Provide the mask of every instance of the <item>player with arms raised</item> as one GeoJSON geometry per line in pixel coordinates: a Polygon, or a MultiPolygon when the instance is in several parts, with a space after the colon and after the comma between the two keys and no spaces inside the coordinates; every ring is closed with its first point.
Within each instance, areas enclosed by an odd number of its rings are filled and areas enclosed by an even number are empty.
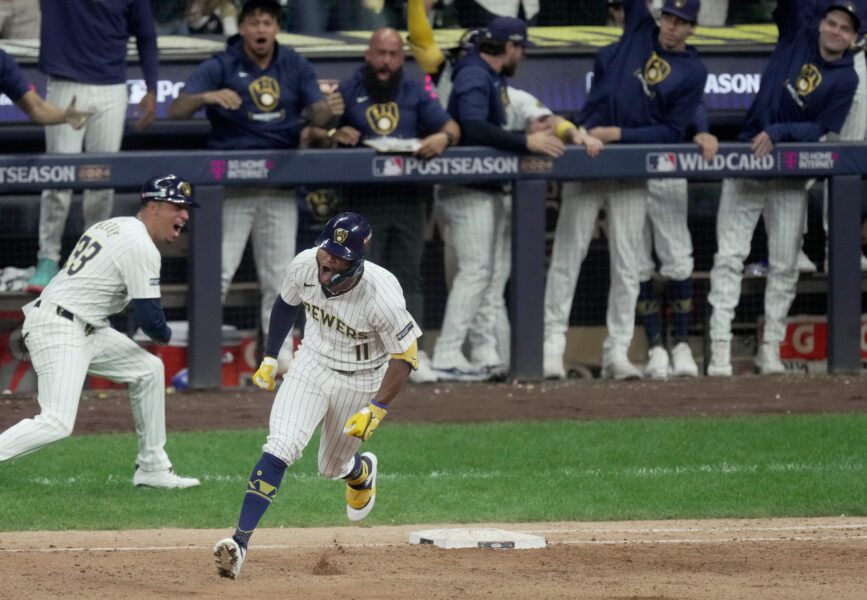
{"type": "Polygon", "coordinates": [[[136,321],[143,331],[158,343],[167,343],[171,336],[160,302],[160,255],[155,242],[174,243],[189,218],[189,209],[196,206],[191,185],[179,177],[170,174],[150,179],[141,190],[141,209],[135,217],[118,217],[99,222],[85,231],[64,266],[46,287],[37,300],[24,307],[26,318],[22,330],[38,380],[38,397],[41,413],[32,419],[24,419],[0,435],[0,462],[30,453],[70,435],[75,422],[81,392],[87,373],[129,385],[129,395],[139,441],[133,484],[137,486],[184,488],[199,485],[198,479],[176,476],[166,453],[164,366],[160,359],[146,351],[128,337],[109,326],[108,317],[121,312],[132,299],[136,321]]]}
{"type": "Polygon", "coordinates": [[[345,212],[330,219],[312,248],[301,252],[291,262],[272,310],[265,355],[253,382],[264,389],[274,389],[278,352],[300,309],[306,311],[305,337],[276,395],[270,418],[270,431],[261,457],[251,473],[234,536],[219,541],[214,549],[219,575],[236,579],[244,561],[250,536],[275,496],[287,467],[300,458],[316,427],[322,423],[318,460],[319,473],[328,478],[346,480],[347,517],[354,522],[365,518],[373,507],[376,493],[377,457],[369,452],[358,454],[360,443],[367,440],[384,417],[389,406],[417,364],[417,340],[422,331],[407,310],[398,279],[382,267],[364,261],[371,237],[370,224],[358,213],[345,212]]]}

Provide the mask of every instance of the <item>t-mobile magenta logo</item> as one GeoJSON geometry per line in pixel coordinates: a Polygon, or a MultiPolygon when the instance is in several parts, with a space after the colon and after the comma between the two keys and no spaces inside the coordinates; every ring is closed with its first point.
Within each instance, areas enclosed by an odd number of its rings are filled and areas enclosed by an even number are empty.
{"type": "Polygon", "coordinates": [[[798,152],[788,151],[783,153],[783,161],[786,169],[792,171],[798,169],[799,161],[798,152]]]}
{"type": "Polygon", "coordinates": [[[227,165],[225,160],[211,160],[210,170],[213,175],[215,180],[220,181],[224,178],[227,169],[227,165]]]}

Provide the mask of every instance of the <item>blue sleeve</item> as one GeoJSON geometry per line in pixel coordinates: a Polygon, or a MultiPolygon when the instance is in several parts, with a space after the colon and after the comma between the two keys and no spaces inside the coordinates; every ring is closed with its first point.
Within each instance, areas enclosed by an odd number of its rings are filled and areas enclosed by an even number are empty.
{"type": "MultiPolygon", "coordinates": [[[[490,84],[488,75],[482,68],[470,67],[463,67],[453,81],[452,97],[455,101],[453,116],[459,123],[472,120],[489,120],[490,100],[490,84]]],[[[450,100],[450,111],[453,104],[450,100]]]]}
{"type": "Polygon", "coordinates": [[[625,15],[624,31],[625,33],[633,31],[646,24],[645,22],[649,20],[651,23],[655,24],[648,8],[646,0],[623,0],[623,7],[625,15]]]}
{"type": "Polygon", "coordinates": [[[30,89],[29,85],[20,68],[13,58],[0,49],[0,92],[5,93],[13,102],[17,102],[30,89]]]}
{"type": "Polygon", "coordinates": [[[166,322],[165,316],[159,298],[149,298],[147,299],[134,299],[133,304],[135,320],[138,326],[152,339],[161,343],[166,343],[170,340],[172,333],[166,322]]]}
{"type": "Polygon", "coordinates": [[[206,60],[196,67],[192,74],[187,78],[182,92],[190,94],[196,94],[219,89],[224,88],[223,71],[222,66],[217,58],[214,57],[206,60]]]}
{"type": "Polygon", "coordinates": [[[303,107],[309,106],[318,101],[324,101],[325,99],[319,87],[318,81],[312,66],[308,60],[298,54],[297,67],[297,75],[299,83],[299,91],[302,104],[303,107]]]}
{"type": "Polygon", "coordinates": [[[420,130],[430,133],[434,133],[440,131],[451,118],[439,102],[440,101],[433,99],[419,84],[418,91],[420,101],[418,107],[418,122],[420,130]]]}
{"type": "MultiPolygon", "coordinates": [[[[779,32],[779,41],[790,41],[795,38],[804,20],[812,21],[817,11],[816,4],[818,0],[778,0],[777,5],[773,13],[773,17],[779,32]]],[[[818,20],[816,20],[816,25],[818,25],[818,20]]]]}
{"type": "Polygon", "coordinates": [[[701,101],[695,111],[695,114],[692,121],[693,128],[696,133],[705,133],[709,132],[709,124],[706,107],[703,101],[701,101]]]}
{"type": "Polygon", "coordinates": [[[779,123],[768,126],[764,130],[775,144],[781,142],[792,141],[813,142],[817,140],[828,131],[818,123],[814,122],[791,122],[787,123],[779,123]]]}
{"type": "Polygon", "coordinates": [[[267,338],[265,348],[265,355],[277,358],[281,347],[293,325],[297,316],[298,310],[300,305],[290,305],[283,300],[282,296],[278,295],[272,308],[270,316],[267,338]]]}
{"type": "Polygon", "coordinates": [[[128,23],[128,31],[130,35],[135,36],[140,64],[148,90],[156,92],[158,77],[158,64],[159,60],[158,53],[156,28],[149,1],[139,0],[131,7],[128,23]]]}

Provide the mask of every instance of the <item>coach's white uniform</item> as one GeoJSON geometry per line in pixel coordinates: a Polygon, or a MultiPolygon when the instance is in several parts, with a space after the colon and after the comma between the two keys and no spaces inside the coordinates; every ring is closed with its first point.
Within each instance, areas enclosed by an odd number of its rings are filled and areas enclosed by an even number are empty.
{"type": "Polygon", "coordinates": [[[139,441],[136,462],[145,471],[161,471],[172,467],[165,450],[164,372],[161,360],[146,351],[128,337],[109,326],[108,317],[122,311],[131,299],[160,298],[160,255],[144,224],[136,217],[119,217],[98,223],[84,233],[60,272],[43,291],[38,301],[27,306],[23,332],[38,379],[38,399],[41,412],[36,418],[23,420],[0,435],[0,461],[29,453],[70,435],[74,425],[81,392],[87,373],[129,385],[129,395],[139,441]]]}
{"type": "Polygon", "coordinates": [[[300,457],[318,424],[322,423],[318,462],[320,474],[331,479],[341,479],[353,469],[355,453],[362,441],[357,437],[344,435],[343,429],[347,419],[367,405],[378,390],[392,355],[405,353],[422,332],[406,308],[401,288],[396,278],[384,268],[365,260],[363,275],[353,289],[336,296],[326,297],[318,280],[317,248],[300,252],[290,264],[282,285],[281,298],[290,305],[303,305],[306,317],[303,341],[277,392],[270,418],[270,431],[263,450],[291,465],[300,457]]]}
{"type": "MultiPolygon", "coordinates": [[[[469,332],[471,361],[478,366],[507,368],[510,360],[510,324],[504,296],[506,285],[510,276],[511,262],[512,196],[505,192],[500,199],[501,205],[495,212],[494,231],[494,251],[489,284],[483,295],[481,303],[469,332]]],[[[531,122],[552,115],[551,111],[534,96],[527,92],[508,85],[507,92],[509,103],[506,107],[506,130],[524,132],[531,122]]]]}

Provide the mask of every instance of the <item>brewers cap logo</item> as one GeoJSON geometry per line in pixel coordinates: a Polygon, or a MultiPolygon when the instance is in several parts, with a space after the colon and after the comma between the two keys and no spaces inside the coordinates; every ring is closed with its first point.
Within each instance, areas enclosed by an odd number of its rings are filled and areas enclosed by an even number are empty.
{"type": "Polygon", "coordinates": [[[189,182],[182,181],[179,188],[182,194],[187,197],[192,197],[192,188],[189,182]]]}
{"type": "Polygon", "coordinates": [[[379,135],[390,135],[396,128],[400,119],[399,108],[396,102],[390,102],[370,105],[365,112],[366,119],[372,130],[379,135]]]}
{"type": "Polygon", "coordinates": [[[280,90],[279,83],[274,79],[268,76],[264,76],[258,78],[249,84],[248,88],[251,98],[258,109],[264,112],[270,112],[277,108],[280,98],[280,90]]]}
{"type": "Polygon", "coordinates": [[[820,70],[814,65],[809,63],[803,65],[799,73],[795,86],[797,92],[799,96],[803,97],[808,95],[815,91],[822,83],[822,76],[820,70]]]}
{"type": "Polygon", "coordinates": [[[345,242],[348,237],[349,233],[346,229],[340,228],[334,229],[334,234],[333,238],[336,243],[341,245],[345,242]]]}
{"type": "Polygon", "coordinates": [[[684,8],[686,4],[686,0],[675,0],[674,5],[676,8],[680,9],[684,8]]]}
{"type": "Polygon", "coordinates": [[[670,65],[663,59],[654,52],[646,63],[643,71],[644,81],[649,85],[655,85],[660,83],[670,75],[671,69],[670,65]]]}

